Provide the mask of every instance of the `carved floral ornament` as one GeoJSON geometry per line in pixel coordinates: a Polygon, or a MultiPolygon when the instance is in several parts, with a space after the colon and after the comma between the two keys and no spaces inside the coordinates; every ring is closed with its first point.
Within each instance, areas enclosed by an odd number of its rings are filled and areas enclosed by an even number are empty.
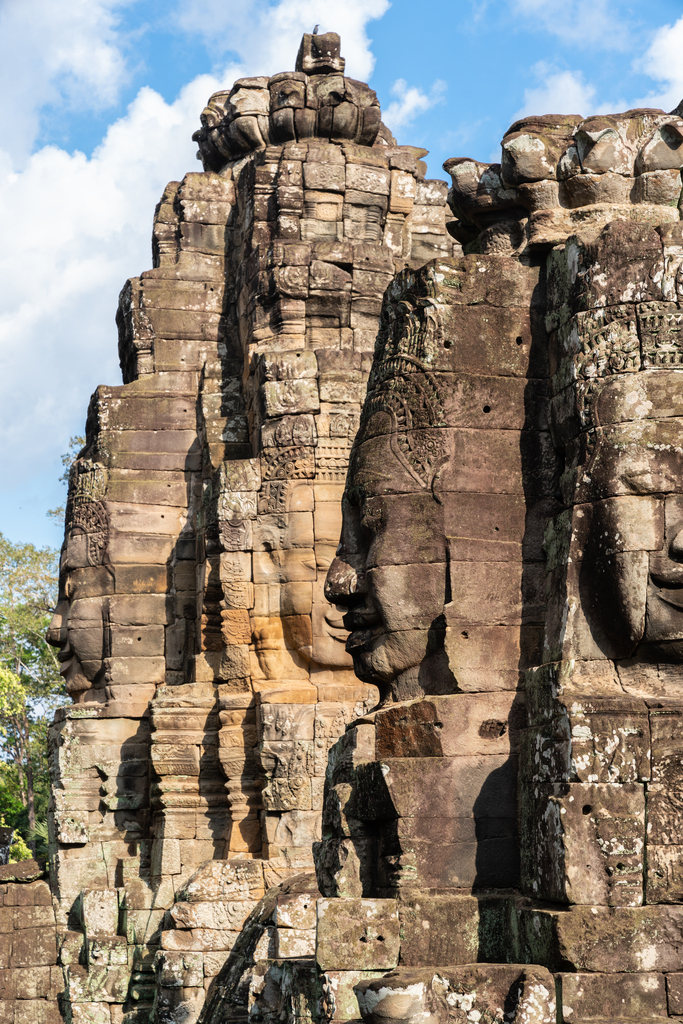
{"type": "Polygon", "coordinates": [[[440,467],[448,457],[448,442],[445,432],[438,429],[447,426],[444,405],[444,386],[439,372],[433,368],[440,363],[440,350],[444,348],[444,333],[437,296],[436,268],[428,266],[419,275],[409,270],[399,274],[389,290],[383,307],[375,356],[355,447],[368,437],[378,433],[388,433],[391,439],[392,451],[411,477],[424,488],[429,489],[440,467]]]}
{"type": "Polygon", "coordinates": [[[86,553],[88,564],[92,566],[103,564],[109,535],[109,519],[103,499],[106,493],[108,474],[107,468],[103,463],[87,458],[79,458],[73,464],[70,472],[69,489],[65,519],[66,535],[80,533],[86,535],[86,553]]]}

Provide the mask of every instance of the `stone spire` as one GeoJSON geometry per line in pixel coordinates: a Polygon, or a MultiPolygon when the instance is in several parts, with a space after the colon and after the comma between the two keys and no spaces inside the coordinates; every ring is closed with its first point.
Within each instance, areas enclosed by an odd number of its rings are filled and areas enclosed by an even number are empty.
{"type": "Polygon", "coordinates": [[[192,136],[199,146],[199,156],[206,170],[219,171],[227,162],[267,146],[318,139],[325,142],[353,142],[365,146],[394,144],[394,139],[381,121],[381,112],[376,93],[366,84],[343,76],[345,61],[340,55],[340,38],[335,32],[322,35],[305,34],[302,39],[294,72],[283,72],[270,77],[247,78],[236,81],[231,90],[214,93],[201,116],[202,127],[192,136]]]}

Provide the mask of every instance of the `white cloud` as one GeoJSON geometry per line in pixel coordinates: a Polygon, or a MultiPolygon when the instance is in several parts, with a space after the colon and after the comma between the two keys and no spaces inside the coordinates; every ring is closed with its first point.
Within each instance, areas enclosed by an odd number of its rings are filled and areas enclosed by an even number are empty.
{"type": "Polygon", "coordinates": [[[40,109],[50,104],[77,104],[80,110],[100,109],[114,103],[126,76],[126,66],[117,32],[117,10],[132,0],[4,0],[0,6],[0,93],[5,99],[0,108],[0,139],[5,150],[11,154],[16,163],[21,164],[31,151],[39,130],[40,109]]]}
{"type": "Polygon", "coordinates": [[[428,94],[422,91],[419,87],[409,86],[405,79],[397,79],[392,86],[391,93],[398,98],[391,102],[383,111],[382,119],[393,132],[411,125],[419,115],[439,103],[443,101],[447,86],[445,82],[438,80],[434,82],[428,94]]]}
{"type": "Polygon", "coordinates": [[[645,97],[635,101],[634,106],[645,106],[662,108],[667,111],[676,107],[683,98],[683,63],[681,56],[683,49],[683,16],[672,25],[665,25],[656,31],[646,52],[635,64],[636,69],[644,73],[662,85],[661,90],[652,92],[645,97]]]}
{"type": "Polygon", "coordinates": [[[272,6],[265,0],[249,0],[239,3],[222,0],[179,0],[177,22],[185,32],[200,34],[209,48],[218,57],[227,52],[237,52],[246,74],[270,74],[292,69],[303,32],[311,32],[317,23],[321,32],[334,31],[340,34],[342,42],[342,54],[346,59],[346,74],[350,77],[366,81],[370,78],[375,64],[366,30],[368,22],[380,18],[390,7],[389,0],[339,0],[332,6],[328,0],[284,0],[272,6]]]}
{"type": "Polygon", "coordinates": [[[4,244],[0,252],[0,409],[0,478],[5,482],[0,508],[0,529],[22,539],[51,538],[44,511],[61,500],[60,490],[53,485],[60,471],[59,454],[67,449],[69,435],[83,433],[88,397],[99,383],[120,384],[114,318],[118,294],[125,280],[151,266],[150,236],[154,207],[167,181],[199,168],[191,138],[209,94],[247,73],[271,73],[293,67],[302,31],[311,31],[315,23],[340,32],[350,77],[368,78],[374,62],[364,26],[388,10],[389,0],[341,0],[332,23],[326,23],[327,9],[317,0],[283,0],[271,7],[263,0],[247,0],[241,5],[231,0],[180,0],[181,15],[226,44],[221,52],[238,51],[239,63],[225,68],[225,56],[213,75],[200,76],[184,87],[175,102],[168,103],[150,87],[142,88],[123,116],[113,123],[91,157],[50,145],[31,153],[46,105],[76,103],[85,111],[100,108],[115,100],[127,75],[122,39],[117,34],[116,11],[129,0],[0,0],[0,53],[6,64],[0,75],[1,95],[15,99],[0,118],[0,198],[3,211],[4,244]]]}
{"type": "Polygon", "coordinates": [[[532,72],[541,80],[537,86],[524,90],[524,104],[511,119],[511,123],[521,117],[532,114],[582,114],[586,117],[597,112],[594,105],[595,89],[591,84],[585,82],[580,72],[559,69],[541,62],[532,68],[532,72]]]}
{"type": "Polygon", "coordinates": [[[510,0],[512,12],[525,20],[530,28],[543,30],[558,37],[565,43],[578,43],[583,50],[627,50],[630,40],[630,34],[622,5],[616,5],[610,0],[510,0]]]}
{"type": "Polygon", "coordinates": [[[186,86],[171,105],[150,88],[142,88],[124,116],[112,125],[91,158],[49,145],[32,155],[21,172],[13,172],[8,154],[0,153],[0,199],[6,243],[0,252],[0,277],[3,282],[0,319],[0,478],[10,482],[46,469],[67,446],[69,435],[83,432],[88,396],[98,383],[120,384],[114,318],[118,294],[126,279],[151,266],[150,235],[154,208],[167,181],[199,168],[191,136],[209,94],[234,80],[232,69],[221,79],[203,75],[186,86]]]}

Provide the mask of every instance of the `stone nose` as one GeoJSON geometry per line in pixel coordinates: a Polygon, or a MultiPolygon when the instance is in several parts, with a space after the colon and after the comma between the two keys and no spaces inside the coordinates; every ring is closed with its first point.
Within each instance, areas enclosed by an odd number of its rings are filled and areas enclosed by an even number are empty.
{"type": "Polygon", "coordinates": [[[48,643],[53,646],[60,647],[66,642],[67,636],[68,608],[68,602],[62,599],[57,605],[45,636],[48,643]]]}
{"type": "Polygon", "coordinates": [[[348,605],[364,590],[364,574],[360,568],[353,567],[352,560],[338,554],[333,560],[328,571],[325,582],[324,591],[327,601],[333,604],[348,605]]]}

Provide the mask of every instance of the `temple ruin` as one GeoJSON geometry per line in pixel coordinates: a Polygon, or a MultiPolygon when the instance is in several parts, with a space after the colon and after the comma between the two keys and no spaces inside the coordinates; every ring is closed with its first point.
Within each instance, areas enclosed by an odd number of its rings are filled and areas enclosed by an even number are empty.
{"type": "Polygon", "coordinates": [[[242,80],[210,98],[195,136],[203,168],[167,185],[154,217],[153,268],[125,283],[117,315],[123,385],[98,387],[87,411],[86,444],[71,470],[58,604],[50,631],[73,703],[58,713],[50,733],[50,862],[2,866],[0,1024],[343,1024],[479,1024],[639,1024],[683,1017],[683,541],[683,232],[680,215],[683,111],[637,110],[595,117],[544,115],[517,121],[503,137],[500,164],[455,158],[443,165],[453,181],[425,180],[424,149],[396,144],[369,86],[346,77],[337,34],[304,35],[293,72],[242,80]]]}

